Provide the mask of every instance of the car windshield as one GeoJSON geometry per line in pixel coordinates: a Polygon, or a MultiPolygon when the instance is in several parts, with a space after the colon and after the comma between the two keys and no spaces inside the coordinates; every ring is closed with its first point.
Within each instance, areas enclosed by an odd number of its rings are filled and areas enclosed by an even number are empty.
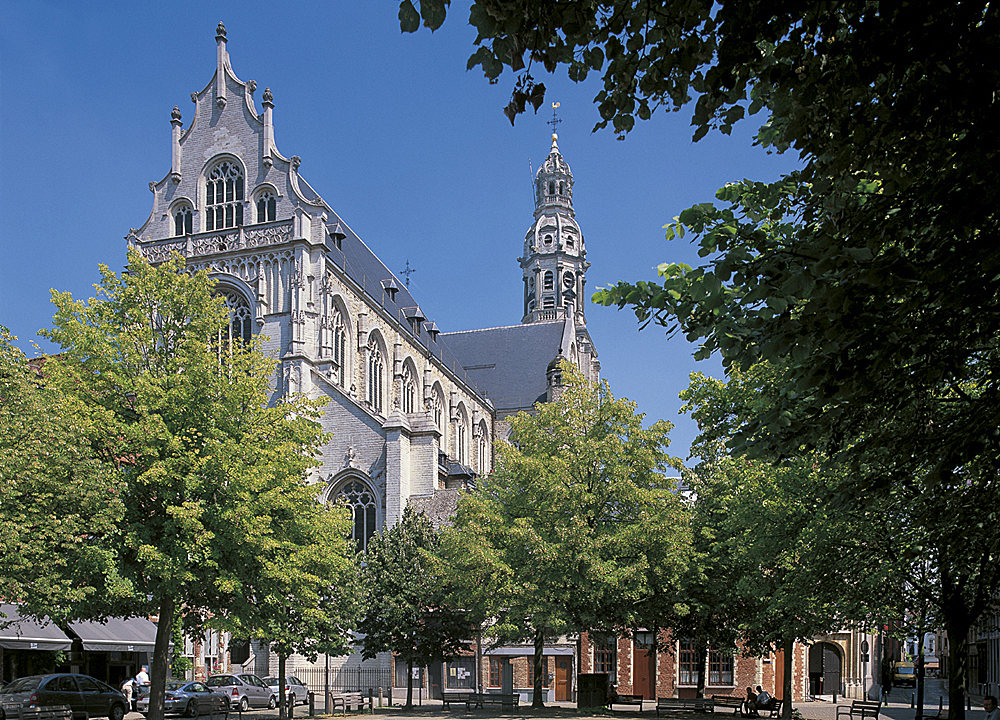
{"type": "Polygon", "coordinates": [[[235,677],[231,676],[220,676],[209,677],[205,683],[210,687],[219,687],[239,684],[235,677]]]}
{"type": "Polygon", "coordinates": [[[898,667],[896,670],[898,674],[914,674],[914,668],[910,667],[898,667]]]}
{"type": "Polygon", "coordinates": [[[41,678],[36,676],[34,677],[25,677],[13,681],[4,687],[0,693],[7,694],[25,692],[35,690],[39,685],[41,678]]]}

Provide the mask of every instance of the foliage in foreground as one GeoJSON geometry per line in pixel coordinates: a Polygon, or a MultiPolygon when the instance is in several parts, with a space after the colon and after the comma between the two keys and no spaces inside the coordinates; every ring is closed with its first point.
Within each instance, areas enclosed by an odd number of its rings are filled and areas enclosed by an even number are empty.
{"type": "Polygon", "coordinates": [[[667,454],[669,423],[659,421],[645,429],[632,401],[613,398],[606,382],[590,385],[571,364],[561,364],[564,387],[555,402],[537,404],[535,414],[520,413],[511,420],[512,442],[498,442],[498,469],[460,499],[455,526],[442,532],[442,554],[455,587],[454,602],[484,624],[484,635],[491,644],[533,642],[535,649],[534,706],[541,706],[541,658],[545,640],[569,631],[598,630],[611,634],[656,621],[659,601],[675,602],[689,544],[685,509],[677,493],[678,478],[666,474],[677,462],[667,454]]]}

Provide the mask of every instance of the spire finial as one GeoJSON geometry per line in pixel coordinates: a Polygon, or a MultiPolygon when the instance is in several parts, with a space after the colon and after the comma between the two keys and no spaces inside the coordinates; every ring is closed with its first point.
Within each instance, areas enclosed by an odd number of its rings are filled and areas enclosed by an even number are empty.
{"type": "Polygon", "coordinates": [[[223,22],[220,21],[217,26],[216,33],[216,39],[225,42],[227,41],[227,34],[226,29],[223,22]]]}
{"type": "Polygon", "coordinates": [[[553,130],[552,135],[552,151],[558,152],[557,141],[558,137],[556,132],[557,126],[563,121],[557,117],[556,109],[560,107],[560,102],[553,102],[552,104],[553,116],[551,120],[547,121],[547,124],[551,125],[553,130]]]}
{"type": "Polygon", "coordinates": [[[176,104],[171,111],[171,122],[180,123],[182,116],[179,108],[176,104]]]}
{"type": "Polygon", "coordinates": [[[269,87],[266,87],[262,95],[262,105],[269,106],[273,107],[273,96],[271,91],[269,87]]]}

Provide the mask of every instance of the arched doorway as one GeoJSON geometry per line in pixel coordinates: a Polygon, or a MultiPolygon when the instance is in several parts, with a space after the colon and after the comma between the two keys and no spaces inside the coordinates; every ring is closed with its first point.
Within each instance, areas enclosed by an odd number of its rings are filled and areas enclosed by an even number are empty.
{"type": "Polygon", "coordinates": [[[809,650],[809,665],[810,693],[815,696],[837,694],[841,694],[841,680],[842,664],[840,648],[835,644],[827,642],[820,642],[812,645],[809,650]]]}

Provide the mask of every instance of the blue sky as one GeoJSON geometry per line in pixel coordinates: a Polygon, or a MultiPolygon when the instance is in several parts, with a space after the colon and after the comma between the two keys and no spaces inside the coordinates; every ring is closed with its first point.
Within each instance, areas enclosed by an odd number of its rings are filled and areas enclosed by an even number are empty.
{"type": "MultiPolygon", "coordinates": [[[[712,200],[719,185],[745,178],[772,180],[797,165],[794,156],[769,155],[751,143],[757,120],[739,125],[730,138],[716,133],[692,144],[689,111],[656,114],[619,142],[610,131],[590,132],[599,118],[592,100],[600,88],[598,76],[576,85],[562,72],[542,78],[550,92],[543,110],[510,124],[500,111],[509,99],[511,75],[491,87],[479,70],[465,71],[475,36],[465,4],[457,1],[440,31],[400,34],[395,0],[348,2],[58,2],[5,0],[0,40],[0,318],[29,353],[37,330],[51,324],[50,288],[88,298],[102,262],[119,271],[124,263],[126,232],[143,224],[152,207],[148,183],[170,171],[170,111],[177,104],[187,125],[193,112],[189,94],[205,87],[215,70],[215,24],[225,22],[231,63],[238,78],[258,81],[257,103],[265,86],[273,90],[275,141],[282,155],[302,157],[301,173],[396,274],[411,264],[411,291],[443,332],[515,324],[521,317],[521,272],[517,262],[533,211],[529,166],[536,168],[549,151],[549,101],[560,101],[559,146],[575,175],[574,204],[588,250],[590,290],[623,279],[654,279],[658,262],[699,262],[689,239],[667,242],[661,227],[688,205],[712,200]]],[[[661,418],[676,423],[671,451],[683,459],[696,432],[693,421],[679,415],[679,395],[694,370],[720,376],[718,362],[694,363],[690,344],[652,327],[640,332],[633,314],[590,305],[587,323],[614,394],[634,399],[649,421],[661,418]]]]}

